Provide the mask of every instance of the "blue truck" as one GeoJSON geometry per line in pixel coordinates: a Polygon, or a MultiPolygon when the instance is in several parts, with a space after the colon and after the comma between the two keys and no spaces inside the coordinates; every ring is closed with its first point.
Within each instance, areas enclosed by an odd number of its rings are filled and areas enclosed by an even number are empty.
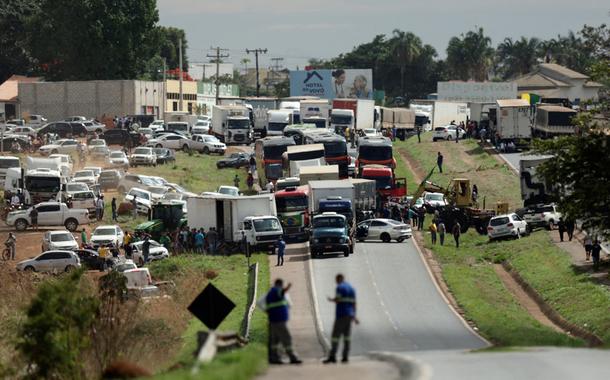
{"type": "Polygon", "coordinates": [[[310,241],[310,251],[313,258],[328,252],[342,252],[346,258],[353,252],[353,247],[354,241],[350,235],[351,228],[345,216],[334,212],[324,212],[324,213],[314,216],[312,222],[312,231],[310,241]]]}

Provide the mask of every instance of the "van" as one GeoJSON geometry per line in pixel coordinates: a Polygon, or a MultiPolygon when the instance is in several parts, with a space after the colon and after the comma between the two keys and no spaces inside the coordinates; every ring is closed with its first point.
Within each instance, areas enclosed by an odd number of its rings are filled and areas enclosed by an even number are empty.
{"type": "Polygon", "coordinates": [[[183,135],[185,135],[189,134],[190,130],[190,126],[188,122],[168,122],[165,129],[168,131],[177,132],[183,135]]]}
{"type": "Polygon", "coordinates": [[[93,191],[82,191],[76,192],[71,194],[72,204],[72,208],[79,209],[88,209],[90,217],[94,217],[95,213],[96,205],[95,206],[96,197],[93,191]]]}

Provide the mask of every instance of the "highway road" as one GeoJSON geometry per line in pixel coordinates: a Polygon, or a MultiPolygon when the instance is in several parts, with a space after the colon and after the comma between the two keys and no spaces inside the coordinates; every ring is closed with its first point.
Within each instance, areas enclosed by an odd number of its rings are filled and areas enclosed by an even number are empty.
{"type": "Polygon", "coordinates": [[[346,258],[341,255],[330,255],[312,260],[312,275],[325,338],[329,341],[335,312],[335,305],[326,299],[330,296],[334,296],[336,273],[343,273],[347,281],[355,287],[357,294],[357,313],[361,325],[354,326],[352,340],[352,355],[362,355],[372,351],[387,351],[402,352],[422,350],[452,350],[475,349],[485,347],[487,343],[472,332],[449,306],[439,292],[412,240],[401,243],[378,243],[372,242],[358,243],[354,254],[346,258]]]}

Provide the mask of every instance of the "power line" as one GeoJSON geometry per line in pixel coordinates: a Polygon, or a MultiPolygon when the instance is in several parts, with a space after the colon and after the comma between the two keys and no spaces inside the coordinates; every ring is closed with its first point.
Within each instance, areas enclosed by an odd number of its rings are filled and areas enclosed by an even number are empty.
{"type": "Polygon", "coordinates": [[[214,58],[216,61],[216,76],[215,80],[216,88],[216,93],[215,104],[219,106],[219,91],[220,81],[219,74],[220,66],[219,68],[221,58],[228,58],[230,54],[225,54],[220,52],[223,51],[228,51],[228,49],[224,49],[219,47],[214,48],[212,47],[209,49],[213,51],[215,50],[216,51],[215,55],[212,55],[208,54],[207,57],[210,58],[214,58]]]}
{"type": "Polygon", "coordinates": [[[265,54],[267,53],[267,49],[262,49],[259,48],[255,49],[246,49],[246,53],[248,54],[253,53],[255,54],[256,74],[256,96],[258,97],[260,96],[260,92],[259,71],[259,53],[261,54],[265,54]]]}

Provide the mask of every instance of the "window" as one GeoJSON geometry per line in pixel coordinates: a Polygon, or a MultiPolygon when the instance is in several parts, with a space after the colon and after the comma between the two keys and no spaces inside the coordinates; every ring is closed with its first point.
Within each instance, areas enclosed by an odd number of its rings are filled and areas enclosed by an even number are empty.
{"type": "Polygon", "coordinates": [[[55,205],[49,204],[47,205],[43,205],[38,207],[37,209],[39,213],[44,212],[56,212],[60,211],[60,207],[59,204],[55,205]]]}
{"type": "Polygon", "coordinates": [[[57,256],[58,256],[57,259],[71,259],[71,254],[67,252],[56,252],[57,256]]]}
{"type": "Polygon", "coordinates": [[[371,222],[371,224],[372,227],[383,227],[387,225],[385,223],[381,221],[375,221],[377,220],[371,222]]]}
{"type": "Polygon", "coordinates": [[[49,252],[39,256],[36,260],[36,261],[40,261],[49,260],[53,258],[53,256],[54,252],[49,252]]]}
{"type": "Polygon", "coordinates": [[[178,102],[174,102],[176,101],[172,102],[173,103],[172,106],[173,111],[178,111],[178,102]]]}

